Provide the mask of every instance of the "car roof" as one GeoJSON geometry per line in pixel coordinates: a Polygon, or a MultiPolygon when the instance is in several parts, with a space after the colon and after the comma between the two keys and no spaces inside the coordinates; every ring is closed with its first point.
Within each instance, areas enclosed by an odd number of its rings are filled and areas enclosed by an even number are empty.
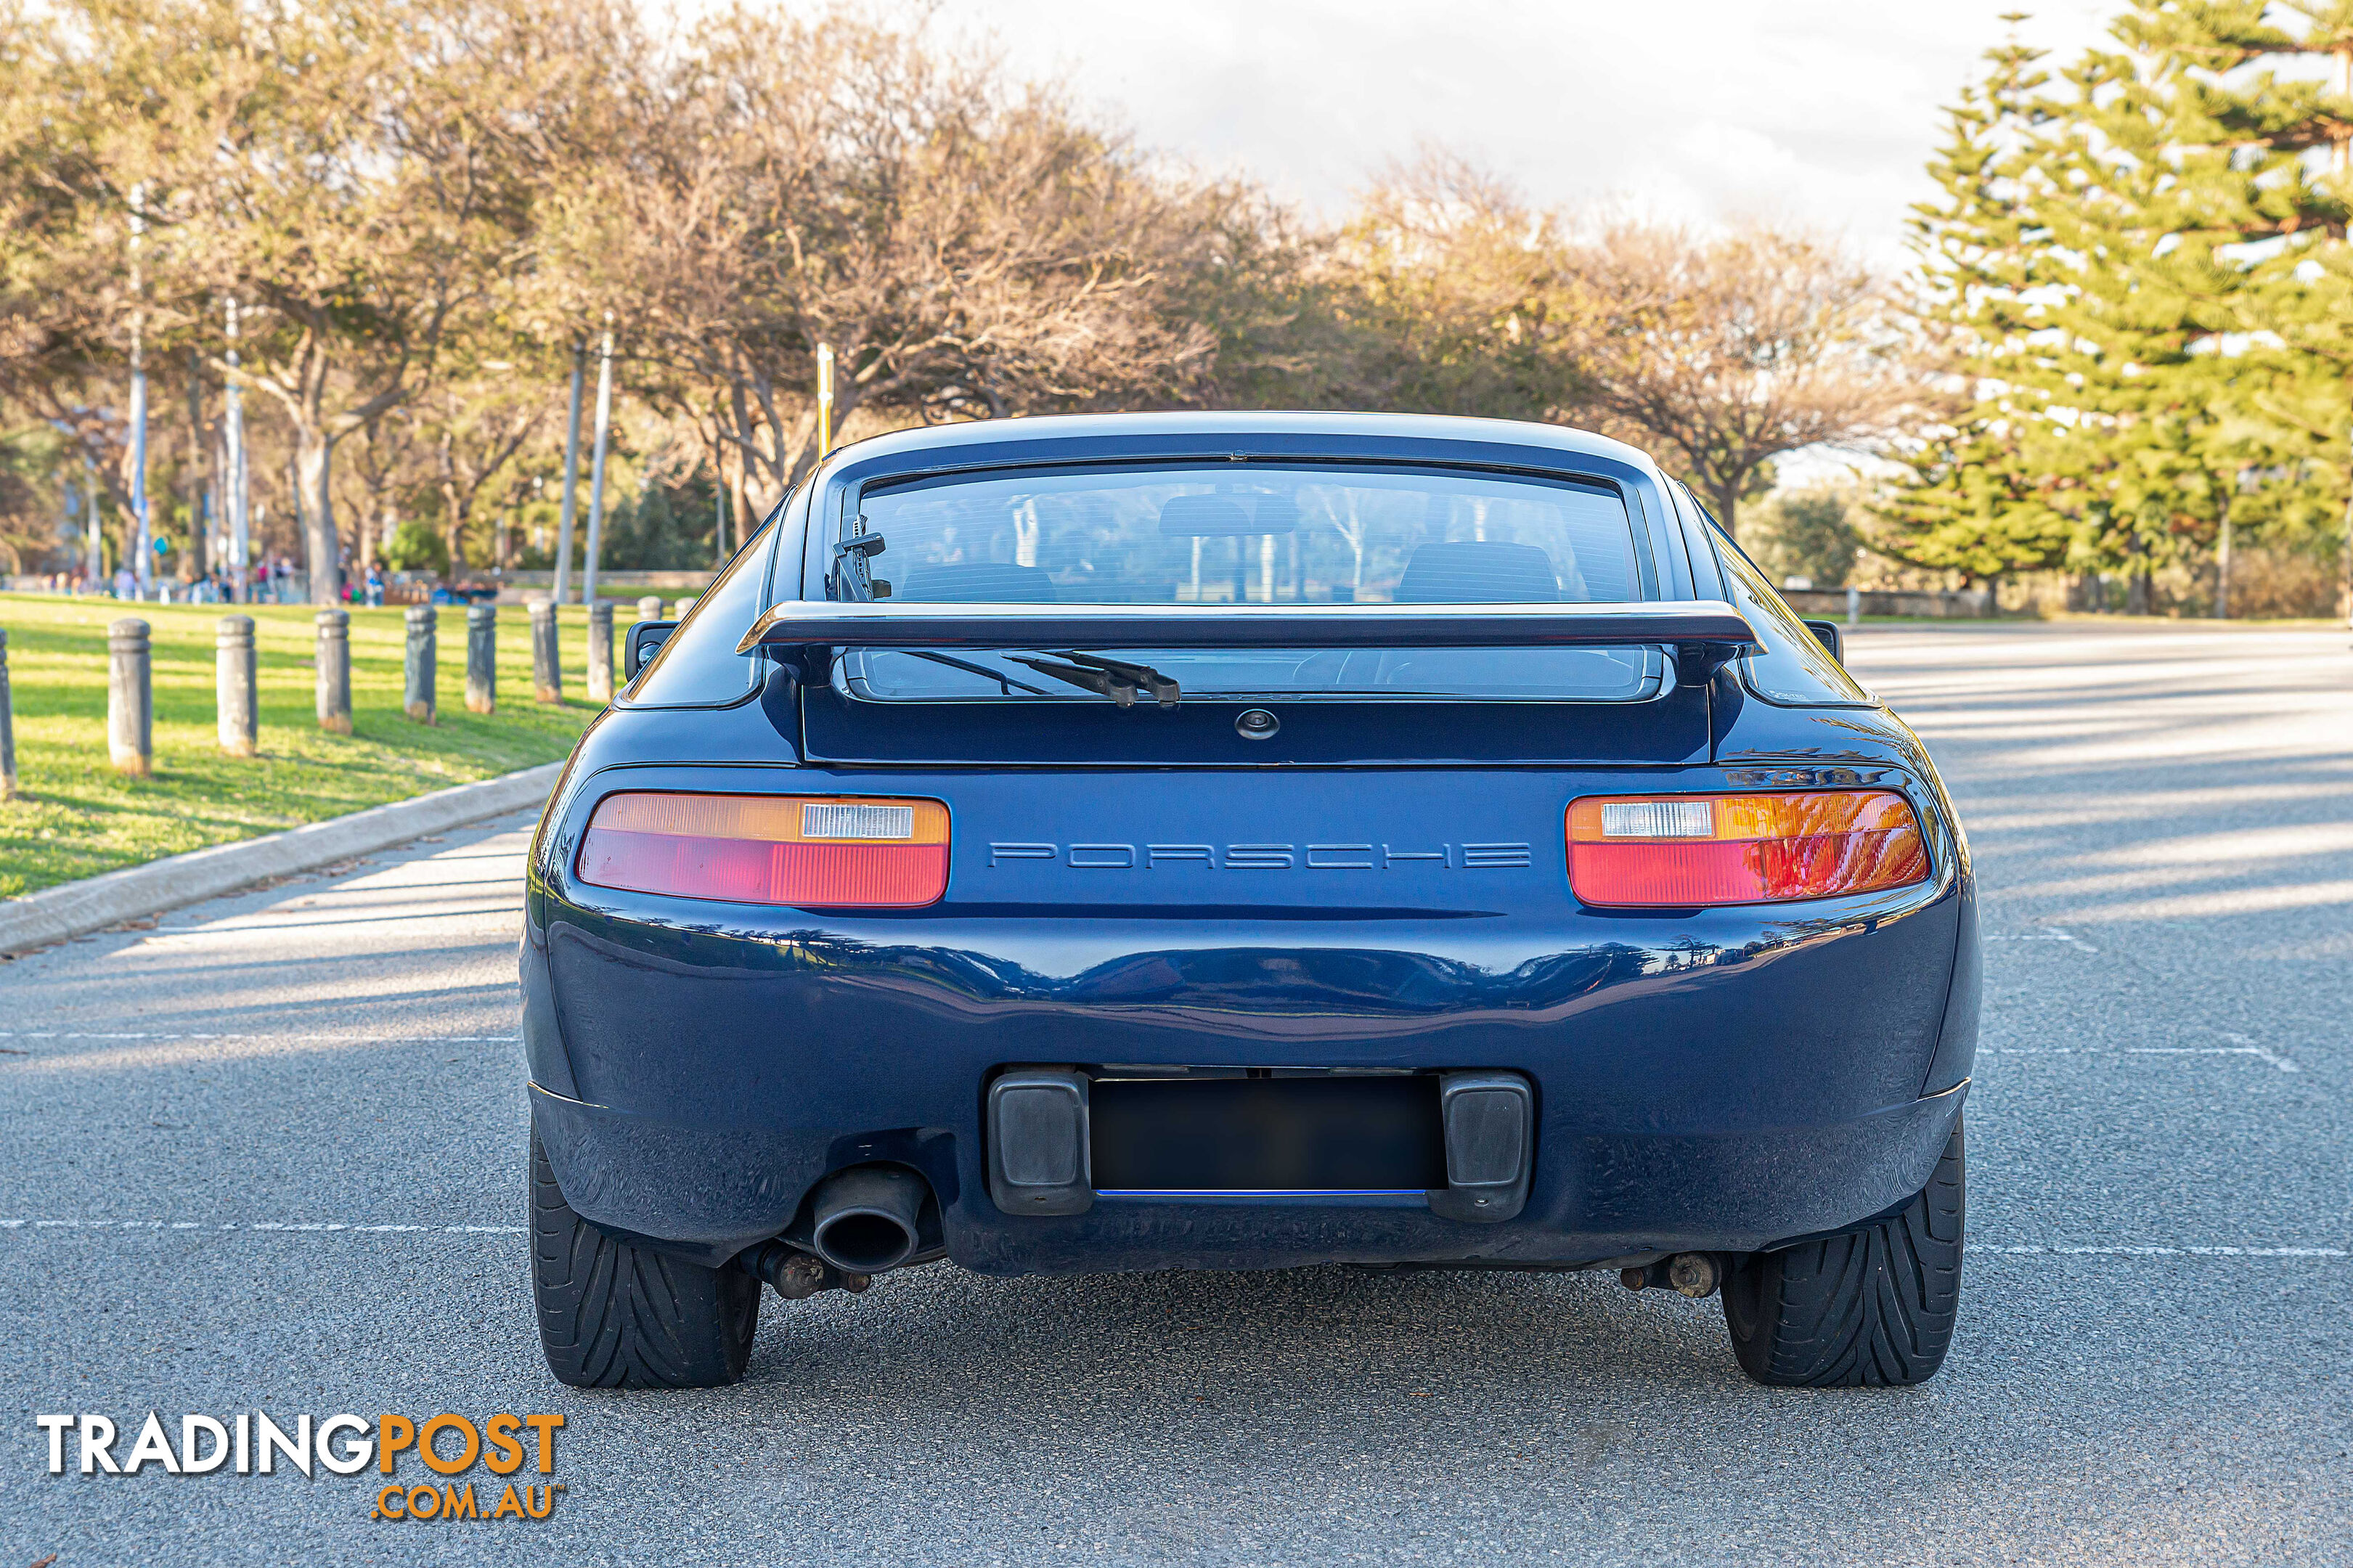
{"type": "Polygon", "coordinates": [[[1353,442],[1382,437],[1419,442],[1450,441],[1485,447],[1510,446],[1614,460],[1655,471],[1651,458],[1635,447],[1588,431],[1539,422],[1418,414],[1297,411],[1175,411],[1047,416],[922,426],[882,433],[836,448],[836,461],[859,461],[902,455],[977,450],[994,446],[1060,442],[1092,445],[1128,437],[1327,437],[1353,442]]]}

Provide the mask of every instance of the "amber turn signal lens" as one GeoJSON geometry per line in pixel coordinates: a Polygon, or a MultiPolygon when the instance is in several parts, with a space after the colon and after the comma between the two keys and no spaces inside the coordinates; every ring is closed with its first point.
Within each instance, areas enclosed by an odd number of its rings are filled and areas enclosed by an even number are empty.
{"type": "Polygon", "coordinates": [[[1754,795],[1588,797],[1572,802],[1567,811],[1567,853],[1572,890],[1585,903],[1609,907],[1694,907],[1816,899],[1905,886],[1926,879],[1930,869],[1918,822],[1905,797],[1891,790],[1853,790],[1754,795]]]}
{"type": "Polygon", "coordinates": [[[843,908],[918,907],[937,901],[944,892],[948,869],[949,813],[940,800],[743,795],[633,792],[610,795],[598,805],[584,839],[577,861],[577,877],[590,885],[695,899],[766,904],[843,908]]]}

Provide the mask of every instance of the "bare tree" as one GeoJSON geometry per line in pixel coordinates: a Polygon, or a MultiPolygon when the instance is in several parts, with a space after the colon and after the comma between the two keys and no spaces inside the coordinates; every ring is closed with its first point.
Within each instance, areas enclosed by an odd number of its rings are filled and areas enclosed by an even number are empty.
{"type": "Polygon", "coordinates": [[[330,470],[334,445],[406,401],[428,377],[444,340],[468,315],[490,310],[520,276],[532,139],[547,100],[569,90],[564,71],[543,69],[565,35],[533,0],[320,0],[300,5],[254,7],[225,0],[80,0],[38,38],[41,68],[90,149],[79,162],[59,161],[84,210],[119,219],[136,202],[150,234],[147,310],[155,353],[199,346],[213,374],[229,374],[213,323],[219,299],[234,294],[248,306],[239,383],[274,404],[292,439],[313,599],[333,598],[341,563],[330,470]]]}
{"type": "Polygon", "coordinates": [[[1215,340],[1206,327],[1172,321],[1163,308],[1173,275],[1199,238],[1184,195],[1152,176],[1118,143],[1079,125],[1050,98],[1004,92],[989,62],[951,58],[913,35],[840,13],[812,24],[738,11],[714,17],[671,62],[629,90],[624,146],[601,146],[576,169],[548,227],[547,265],[579,311],[615,310],[636,388],[664,412],[698,426],[744,517],[805,472],[815,458],[814,353],[822,342],[838,354],[837,419],[867,406],[936,420],[1182,399],[1207,368],[1215,340]]]}
{"type": "Polygon", "coordinates": [[[1535,207],[1511,185],[1442,149],[1425,148],[1410,162],[1391,164],[1366,192],[1325,265],[1344,289],[1340,311],[1382,349],[1357,352],[1365,402],[1420,411],[1543,420],[1577,404],[1585,388],[1577,350],[1588,334],[1558,215],[1535,207]]]}
{"type": "Polygon", "coordinates": [[[1754,225],[1712,239],[1666,224],[1619,220],[1594,226],[1573,241],[1567,262],[1584,303],[1584,334],[1577,349],[1588,381],[1586,403],[1607,429],[1669,447],[1728,530],[1764,464],[1788,452],[1815,444],[1860,448],[1895,432],[1900,415],[1916,400],[1872,274],[1829,239],[1754,225]]]}
{"type": "Polygon", "coordinates": [[[72,453],[78,483],[91,480],[110,498],[119,526],[130,516],[129,428],[119,404],[131,295],[124,267],[125,231],[119,202],[109,207],[107,166],[112,144],[104,118],[61,111],[77,86],[78,62],[59,47],[58,18],[45,9],[0,0],[0,61],[5,61],[7,87],[0,92],[0,398],[61,433],[72,453]]]}

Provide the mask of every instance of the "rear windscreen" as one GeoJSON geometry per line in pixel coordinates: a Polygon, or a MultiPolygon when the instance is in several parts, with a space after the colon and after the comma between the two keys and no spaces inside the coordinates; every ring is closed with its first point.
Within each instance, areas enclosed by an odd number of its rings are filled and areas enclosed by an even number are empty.
{"type": "MultiPolygon", "coordinates": [[[[1451,469],[1250,462],[1012,468],[869,487],[859,499],[860,527],[884,541],[869,563],[876,592],[899,601],[1092,605],[1491,604],[1639,601],[1650,596],[1634,526],[1619,491],[1604,484],[1451,469]]],[[[1655,694],[1662,676],[1658,657],[1646,649],[1123,650],[1179,679],[1187,694],[1241,696],[1364,695],[1631,700],[1655,694]]],[[[1000,655],[962,654],[955,665],[913,654],[867,652],[844,661],[839,678],[852,695],[873,700],[1033,699],[1102,700],[1053,686],[1000,655]]]]}

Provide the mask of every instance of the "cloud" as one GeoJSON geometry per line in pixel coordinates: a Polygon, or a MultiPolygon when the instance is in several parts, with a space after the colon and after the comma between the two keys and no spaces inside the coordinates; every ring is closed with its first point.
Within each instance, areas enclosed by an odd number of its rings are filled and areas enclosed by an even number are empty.
{"type": "MultiPolygon", "coordinates": [[[[1546,203],[1609,197],[1697,222],[1763,214],[1843,231],[1880,260],[1900,256],[1907,205],[1929,194],[1923,166],[1940,132],[1939,112],[2004,36],[2010,0],[1951,0],[1933,6],[1873,0],[1680,0],[1631,7],[1613,0],[941,0],[938,20],[953,33],[992,36],[1018,72],[1064,79],[1082,103],[1134,127],[1143,142],[1215,169],[1245,170],[1284,195],[1334,213],[1381,163],[1430,141],[1451,146],[1508,175],[1546,203]]],[[[2026,40],[2070,56],[2100,34],[2111,0],[2050,0],[2024,27],[2026,40]]]]}

